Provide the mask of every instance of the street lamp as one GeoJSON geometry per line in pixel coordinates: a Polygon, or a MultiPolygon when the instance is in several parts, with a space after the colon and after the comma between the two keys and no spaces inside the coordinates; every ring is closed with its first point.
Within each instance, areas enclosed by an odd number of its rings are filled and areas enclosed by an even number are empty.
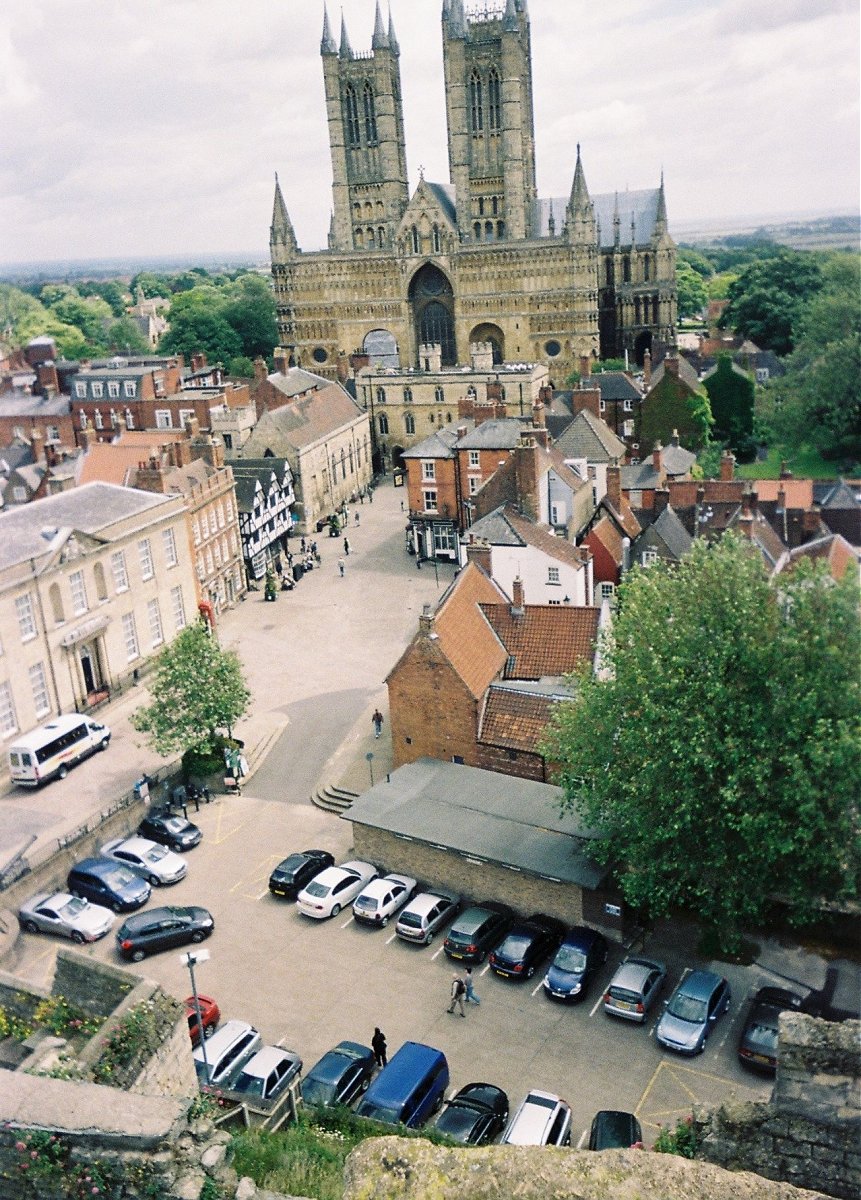
{"type": "Polygon", "coordinates": [[[373,762],[374,754],[375,753],[368,751],[365,756],[368,763],[370,775],[370,783],[373,788],[374,785],[373,762]]]}
{"type": "Polygon", "coordinates": [[[207,949],[193,950],[179,956],[181,963],[189,968],[194,1007],[204,1063],[206,1080],[210,1083],[210,1068],[207,1054],[206,1039],[199,999],[194,972],[194,967],[199,963],[209,960],[211,952],[207,949]]]}

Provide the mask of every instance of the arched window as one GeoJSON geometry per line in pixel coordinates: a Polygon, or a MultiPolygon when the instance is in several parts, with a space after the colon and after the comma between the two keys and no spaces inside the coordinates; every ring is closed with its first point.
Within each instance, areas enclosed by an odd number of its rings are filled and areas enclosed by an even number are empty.
{"type": "Polygon", "coordinates": [[[492,221],[486,221],[485,224],[485,241],[493,241],[494,226],[492,221]]]}
{"type": "Polygon", "coordinates": [[[648,254],[644,256],[643,264],[644,278],[645,281],[649,281],[651,276],[651,262],[650,257],[648,254]]]}
{"type": "Polygon", "coordinates": [[[381,225],[377,231],[377,242],[378,248],[382,249],[384,246],[385,237],[384,233],[384,229],[381,225]]]}
{"type": "Polygon", "coordinates": [[[369,227],[367,231],[367,244],[369,249],[375,248],[375,232],[373,227],[369,227]]]}
{"type": "Polygon", "coordinates": [[[488,79],[488,127],[491,132],[498,131],[502,129],[500,91],[500,78],[494,66],[490,71],[488,79]]]}
{"type": "Polygon", "coordinates": [[[403,392],[403,397],[404,403],[412,403],[413,399],[413,395],[411,387],[404,387],[403,392]]]}
{"type": "Polygon", "coordinates": [[[432,264],[425,264],[416,274],[410,284],[409,295],[415,326],[415,342],[417,346],[439,344],[441,349],[443,367],[456,364],[456,344],[453,313],[454,299],[452,287],[445,274],[432,264]]]}
{"type": "Polygon", "coordinates": [[[346,477],[346,453],[343,448],[341,451],[341,464],[342,482],[346,477]]]}
{"type": "Polygon", "coordinates": [[[634,297],[634,314],[635,324],[640,324],[641,320],[641,305],[639,297],[634,297]]]}
{"type": "Polygon", "coordinates": [[[504,236],[504,228],[505,230],[504,222],[500,220],[497,223],[496,229],[497,233],[497,239],[502,240],[504,236]]]}
{"type": "Polygon", "coordinates": [[[358,248],[362,248],[364,245],[364,231],[360,227],[355,230],[355,243],[358,248]]]}
{"type": "Polygon", "coordinates": [[[419,232],[417,226],[413,225],[411,230],[413,254],[418,254],[420,251],[420,245],[419,232]]]}
{"type": "Polygon", "coordinates": [[[406,435],[415,435],[415,420],[412,413],[406,414],[404,420],[406,435]]]}
{"type": "Polygon", "coordinates": [[[493,215],[498,215],[498,196],[493,196],[491,201],[492,205],[492,211],[493,215]]]}
{"type": "Polygon", "coordinates": [[[349,469],[351,476],[354,472],[354,467],[353,450],[351,446],[348,451],[349,469]]]}
{"type": "Polygon", "coordinates": [[[372,84],[368,81],[364,84],[363,91],[363,100],[366,140],[368,145],[376,145],[377,141],[377,129],[375,107],[375,99],[372,84]]]}
{"type": "Polygon", "coordinates": [[[481,242],[481,226],[480,222],[476,221],[473,228],[474,234],[474,238],[476,242],[481,242]]]}
{"type": "Polygon", "coordinates": [[[356,92],[352,84],[348,84],[345,93],[345,110],[347,143],[350,148],[357,148],[360,144],[360,127],[356,92]]]}
{"type": "Polygon", "coordinates": [[[630,257],[626,254],[623,258],[623,282],[630,282],[631,277],[630,264],[630,257]]]}
{"type": "Polygon", "coordinates": [[[469,89],[470,97],[470,107],[471,129],[474,136],[483,131],[483,108],[481,79],[477,71],[473,71],[470,77],[469,89]]]}
{"type": "Polygon", "coordinates": [[[434,253],[440,253],[441,247],[439,228],[435,223],[432,228],[432,245],[434,253]]]}
{"type": "Polygon", "coordinates": [[[608,286],[612,286],[614,281],[613,259],[608,257],[605,262],[605,281],[608,286]]]}
{"type": "Polygon", "coordinates": [[[376,402],[382,404],[386,403],[386,392],[384,387],[381,386],[376,389],[376,402]]]}
{"type": "Polygon", "coordinates": [[[444,390],[442,386],[436,386],[434,395],[435,397],[435,402],[439,403],[443,403],[445,398],[444,394],[444,390]]]}
{"type": "Polygon", "coordinates": [[[387,414],[383,413],[378,416],[378,424],[380,435],[387,435],[389,432],[389,423],[387,414]]]}

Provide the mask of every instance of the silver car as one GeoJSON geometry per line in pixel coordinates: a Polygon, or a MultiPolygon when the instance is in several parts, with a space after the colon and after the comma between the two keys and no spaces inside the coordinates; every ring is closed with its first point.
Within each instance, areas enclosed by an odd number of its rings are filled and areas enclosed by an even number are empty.
{"type": "Polygon", "coordinates": [[[108,909],[63,892],[37,894],[25,902],[19,910],[19,921],[24,930],[32,933],[41,932],[52,933],[70,938],[74,943],[81,944],[96,941],[108,933],[115,920],[114,914],[108,909]]]}
{"type": "Polygon", "coordinates": [[[422,893],[401,910],[396,926],[396,934],[402,939],[424,945],[429,945],[438,931],[458,913],[460,906],[460,897],[444,891],[422,893]]]}
{"type": "Polygon", "coordinates": [[[646,1021],[648,1011],[658,996],[666,977],[666,966],[660,962],[638,957],[632,957],[624,960],[615,973],[603,998],[604,1011],[609,1014],[642,1024],[646,1021]]]}
{"type": "Polygon", "coordinates": [[[500,1144],[517,1145],[570,1145],[572,1118],[571,1108],[564,1100],[553,1094],[534,1089],[528,1094],[515,1113],[502,1139],[500,1144]]]}
{"type": "Polygon", "coordinates": [[[185,859],[161,845],[150,840],[137,836],[114,839],[102,846],[100,853],[105,856],[125,865],[136,874],[144,878],[153,886],[161,886],[178,882],[186,876],[188,867],[185,859]]]}

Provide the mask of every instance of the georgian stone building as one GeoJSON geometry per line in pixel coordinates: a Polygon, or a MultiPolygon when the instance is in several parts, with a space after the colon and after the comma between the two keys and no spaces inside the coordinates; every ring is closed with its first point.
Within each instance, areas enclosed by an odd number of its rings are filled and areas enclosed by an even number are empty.
{"type": "Polygon", "coordinates": [[[568,197],[539,199],[536,184],[530,33],[527,0],[499,0],[466,12],[463,0],[442,0],[442,30],[450,183],[435,183],[421,178],[413,194],[409,194],[400,80],[400,51],[391,19],[386,27],[377,6],[371,52],[353,52],[343,18],[338,45],[325,14],[321,50],[333,172],[333,211],[327,251],[300,251],[278,180],[269,241],[281,339],[293,363],[335,378],[339,358],[356,350],[390,366],[419,366],[420,346],[440,344],[443,368],[467,361],[470,344],[491,342],[495,363],[521,360],[546,364],[557,387],[578,365],[580,357],[628,353],[638,360],[674,342],[676,318],[675,246],[669,233],[664,187],[590,197],[578,145],[568,197]]]}

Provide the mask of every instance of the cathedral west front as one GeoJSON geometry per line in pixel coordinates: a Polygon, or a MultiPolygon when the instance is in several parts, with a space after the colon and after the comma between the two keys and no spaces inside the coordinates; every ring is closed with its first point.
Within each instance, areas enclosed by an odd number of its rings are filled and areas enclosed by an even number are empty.
{"type": "Polygon", "coordinates": [[[494,362],[544,363],[557,387],[580,365],[580,357],[628,356],[631,363],[674,343],[676,320],[675,245],[669,233],[663,179],[657,188],[590,196],[579,146],[572,148],[572,185],[567,198],[537,197],[528,0],[503,0],[466,8],[462,0],[442,0],[442,34],[450,180],[440,184],[424,179],[409,193],[400,78],[400,50],[391,18],[384,23],[378,3],[370,51],[353,51],[343,18],[337,44],[325,8],[321,49],[333,175],[333,209],[327,250],[304,252],[300,249],[277,181],[270,245],[281,344],[294,364],[333,378],[347,356],[358,352],[380,367],[419,368],[421,347],[440,346],[443,367],[469,362],[472,344],[491,345],[494,362]]]}

